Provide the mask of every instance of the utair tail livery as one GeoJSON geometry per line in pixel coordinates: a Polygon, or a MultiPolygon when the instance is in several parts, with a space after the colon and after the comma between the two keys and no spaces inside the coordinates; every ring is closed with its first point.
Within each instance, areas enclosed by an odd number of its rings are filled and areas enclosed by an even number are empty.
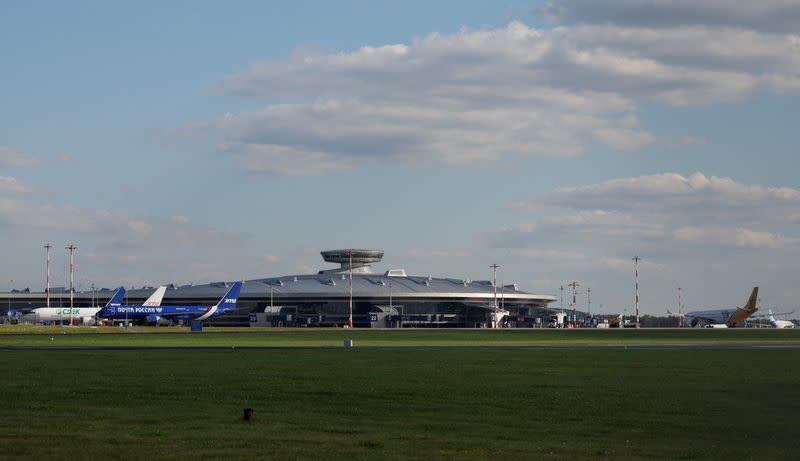
{"type": "MultiPolygon", "coordinates": [[[[97,312],[103,310],[99,307],[57,308],[51,308],[43,307],[34,309],[32,312],[37,322],[43,322],[47,321],[52,322],[76,320],[81,320],[83,324],[94,325],[101,322],[97,312]]],[[[112,297],[103,309],[121,305],[125,296],[125,292],[124,288],[120,288],[112,297]]],[[[161,298],[154,298],[158,290],[148,301],[160,303],[161,298]]],[[[160,295],[163,296],[163,290],[160,295]]]]}
{"type": "Polygon", "coordinates": [[[138,305],[128,305],[106,306],[97,313],[98,317],[117,322],[121,321],[150,324],[169,324],[176,320],[203,320],[225,314],[236,309],[237,302],[241,288],[242,282],[240,281],[232,284],[227,293],[222,297],[218,303],[212,306],[160,306],[138,305]]]}

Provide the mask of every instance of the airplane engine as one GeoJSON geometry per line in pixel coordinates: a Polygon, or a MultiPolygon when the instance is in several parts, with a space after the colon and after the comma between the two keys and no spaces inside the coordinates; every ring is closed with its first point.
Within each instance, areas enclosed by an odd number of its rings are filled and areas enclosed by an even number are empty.
{"type": "Polygon", "coordinates": [[[170,325],[171,323],[169,320],[162,317],[154,314],[151,314],[146,317],[146,320],[147,324],[154,325],[170,325]]]}

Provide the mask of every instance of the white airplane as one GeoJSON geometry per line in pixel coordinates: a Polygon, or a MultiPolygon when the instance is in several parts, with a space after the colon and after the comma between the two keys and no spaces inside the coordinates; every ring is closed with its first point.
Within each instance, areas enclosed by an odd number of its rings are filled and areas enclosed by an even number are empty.
{"type": "Polygon", "coordinates": [[[769,314],[769,320],[773,328],[782,329],[787,329],[795,328],[795,324],[791,321],[783,320],[776,320],[772,312],[771,308],[768,310],[769,314]]]}
{"type": "MultiPolygon", "coordinates": [[[[63,308],[59,308],[35,308],[32,312],[37,322],[48,321],[62,321],[72,319],[80,320],[83,325],[96,325],[102,322],[103,318],[97,318],[97,314],[103,307],[93,307],[63,308]]],[[[166,291],[166,286],[160,286],[155,291],[145,302],[143,305],[148,306],[160,306],[161,302],[166,291]]],[[[120,289],[108,302],[105,306],[121,305],[125,292],[120,289]]]]}
{"type": "Polygon", "coordinates": [[[682,317],[689,319],[692,327],[703,326],[707,328],[731,328],[749,317],[758,310],[756,304],[758,296],[758,287],[754,287],[747,303],[744,307],[740,307],[725,309],[694,311],[683,314],[676,314],[668,311],[669,316],[682,317]]]}

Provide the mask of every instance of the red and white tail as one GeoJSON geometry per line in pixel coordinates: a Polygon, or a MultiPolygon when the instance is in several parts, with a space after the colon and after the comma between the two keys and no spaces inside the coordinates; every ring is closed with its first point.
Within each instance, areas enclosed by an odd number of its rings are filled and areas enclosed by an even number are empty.
{"type": "Polygon", "coordinates": [[[143,304],[143,306],[160,306],[164,295],[166,290],[166,286],[160,286],[143,304]]]}

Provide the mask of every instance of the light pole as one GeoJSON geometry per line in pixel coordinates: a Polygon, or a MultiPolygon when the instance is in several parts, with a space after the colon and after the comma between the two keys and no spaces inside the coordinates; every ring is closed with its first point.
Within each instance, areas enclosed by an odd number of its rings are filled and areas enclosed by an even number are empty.
{"type": "MultiPolygon", "coordinates": [[[[388,284],[389,290],[389,305],[390,313],[393,309],[392,286],[392,282],[390,279],[388,284]]],[[[398,327],[402,329],[402,315],[400,315],[400,318],[398,323],[398,327]]]]}
{"type": "Polygon", "coordinates": [[[11,323],[11,293],[13,284],[13,280],[9,280],[9,285],[8,302],[8,306],[7,319],[8,323],[11,323]]]}
{"type": "Polygon", "coordinates": [[[50,308],[50,251],[53,247],[53,245],[49,243],[45,243],[44,247],[46,251],[46,307],[50,308]]]}
{"type": "Polygon", "coordinates": [[[590,324],[591,326],[591,288],[587,288],[587,300],[588,304],[587,311],[587,315],[589,318],[590,324]]]}
{"type": "Polygon", "coordinates": [[[348,324],[348,328],[353,329],[353,310],[352,287],[352,249],[347,252],[349,259],[349,309],[348,324]]]}
{"type": "Polygon", "coordinates": [[[73,258],[74,252],[78,247],[73,244],[71,244],[65,248],[69,250],[70,260],[69,268],[70,276],[70,326],[74,325],[73,324],[73,314],[72,314],[74,306],[74,262],[73,258]]]}
{"type": "Polygon", "coordinates": [[[494,291],[493,300],[493,304],[494,316],[492,320],[492,328],[498,328],[499,324],[497,316],[498,305],[497,302],[497,293],[496,274],[497,268],[501,267],[495,263],[494,263],[489,267],[493,269],[493,287],[494,291]]]}
{"type": "Polygon", "coordinates": [[[577,288],[579,285],[577,282],[573,281],[572,283],[567,286],[569,286],[573,288],[573,296],[572,305],[573,311],[572,326],[573,328],[577,328],[576,310],[576,300],[577,288]]]}

